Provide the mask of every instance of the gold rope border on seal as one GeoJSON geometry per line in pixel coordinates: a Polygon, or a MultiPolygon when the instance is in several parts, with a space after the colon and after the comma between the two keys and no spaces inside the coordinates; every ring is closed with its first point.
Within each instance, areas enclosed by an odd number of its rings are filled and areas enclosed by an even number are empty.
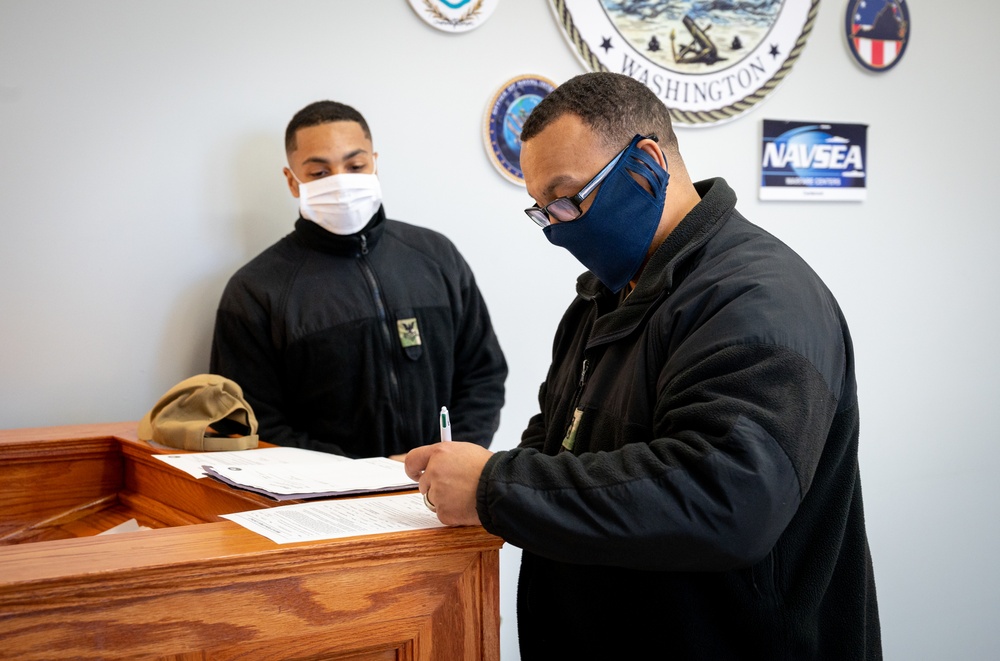
{"type": "MultiPolygon", "coordinates": [[[[733,104],[722,108],[708,111],[683,111],[667,106],[672,120],[679,123],[691,125],[715,123],[736,117],[747,111],[767,96],[784,78],[790,70],[803,49],[816,19],[820,0],[813,0],[802,31],[788,56],[780,69],[758,90],[733,104]]],[[[574,23],[564,0],[552,0],[553,6],[571,43],[575,46],[579,55],[593,71],[606,72],[610,71],[598,58],[582,38],[574,23]]]]}

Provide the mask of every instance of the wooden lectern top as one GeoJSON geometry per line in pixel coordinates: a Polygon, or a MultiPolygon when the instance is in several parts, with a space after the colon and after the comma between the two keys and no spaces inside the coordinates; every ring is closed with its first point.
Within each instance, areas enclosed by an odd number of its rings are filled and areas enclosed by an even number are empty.
{"type": "Polygon", "coordinates": [[[503,542],[478,527],[448,528],[279,545],[219,515],[284,504],[204,478],[196,479],[152,457],[156,450],[136,438],[136,422],[0,431],[0,638],[0,658],[35,659],[83,658],[240,659],[499,659],[498,551],[503,542]],[[131,518],[151,530],[103,536],[94,535],[131,518]]]}

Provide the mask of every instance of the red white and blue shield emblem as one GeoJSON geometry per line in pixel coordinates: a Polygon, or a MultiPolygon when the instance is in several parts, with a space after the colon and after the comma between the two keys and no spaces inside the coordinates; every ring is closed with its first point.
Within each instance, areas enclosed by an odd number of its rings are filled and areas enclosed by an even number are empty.
{"type": "Polygon", "coordinates": [[[851,0],[848,5],[845,24],[846,34],[851,51],[858,63],[869,70],[878,72],[887,71],[898,63],[904,52],[910,36],[911,28],[908,10],[905,0],[851,0]]]}

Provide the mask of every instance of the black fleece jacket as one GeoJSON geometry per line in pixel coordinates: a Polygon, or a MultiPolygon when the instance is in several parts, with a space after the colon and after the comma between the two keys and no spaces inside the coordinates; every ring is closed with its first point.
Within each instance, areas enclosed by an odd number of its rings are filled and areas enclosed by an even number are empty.
{"type": "Polygon", "coordinates": [[[239,383],[258,418],[262,441],[358,457],[385,456],[404,452],[439,439],[438,413],[442,405],[450,408],[454,438],[488,446],[499,424],[507,367],[486,307],[469,267],[450,240],[434,231],[387,219],[381,208],[361,233],[340,237],[301,217],[292,232],[236,272],[225,289],[217,313],[210,369],[239,383]]]}
{"type": "Polygon", "coordinates": [[[875,587],[864,525],[857,453],[859,422],[852,345],[839,305],[817,275],[789,248],[735,211],[736,195],[721,178],[696,184],[702,200],[654,253],[629,297],[620,302],[589,272],[579,277],[578,294],[556,331],[551,368],[539,394],[541,412],[532,418],[518,449],[493,455],[481,476],[477,506],[485,528],[524,550],[517,597],[522,659],[585,658],[638,658],[658,649],[664,659],[878,659],[881,654],[875,587]]]}

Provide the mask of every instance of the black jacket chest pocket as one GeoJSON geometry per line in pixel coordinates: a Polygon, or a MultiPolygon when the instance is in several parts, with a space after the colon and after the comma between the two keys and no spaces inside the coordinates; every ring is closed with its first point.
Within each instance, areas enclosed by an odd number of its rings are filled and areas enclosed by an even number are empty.
{"type": "Polygon", "coordinates": [[[420,332],[419,322],[412,310],[404,310],[397,314],[396,325],[396,329],[399,343],[404,355],[411,360],[416,361],[421,357],[423,350],[422,340],[420,332]]]}

